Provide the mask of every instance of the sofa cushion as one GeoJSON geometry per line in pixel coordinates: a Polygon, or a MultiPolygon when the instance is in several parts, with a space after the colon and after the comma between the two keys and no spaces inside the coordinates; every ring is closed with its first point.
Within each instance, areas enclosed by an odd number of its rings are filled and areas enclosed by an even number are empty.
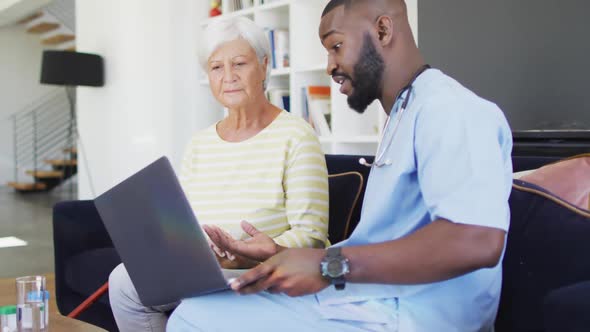
{"type": "Polygon", "coordinates": [[[576,156],[544,166],[530,173],[520,177],[521,180],[538,185],[566,201],[582,209],[590,210],[590,154],[586,154],[576,156]]]}
{"type": "MultiPolygon", "coordinates": [[[[375,157],[371,156],[336,155],[329,154],[325,155],[329,175],[330,174],[336,174],[348,172],[359,172],[365,180],[368,179],[371,168],[360,164],[358,159],[363,158],[369,163],[371,163],[375,157]]],[[[348,228],[348,234],[344,234],[343,220],[341,220],[335,224],[337,225],[341,225],[341,232],[339,232],[330,226],[329,233],[329,239],[334,243],[351,234],[360,220],[362,205],[364,198],[364,194],[366,187],[367,181],[363,181],[362,189],[356,205],[353,209],[348,228]]],[[[330,217],[330,220],[337,220],[330,217]]]]}

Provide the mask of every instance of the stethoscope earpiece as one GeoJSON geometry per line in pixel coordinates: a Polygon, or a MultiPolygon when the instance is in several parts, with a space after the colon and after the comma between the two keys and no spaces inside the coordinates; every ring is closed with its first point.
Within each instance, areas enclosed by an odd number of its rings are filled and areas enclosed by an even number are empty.
{"type": "Polygon", "coordinates": [[[372,167],[372,163],[368,163],[365,158],[360,158],[358,161],[360,165],[362,165],[368,167],[372,167]]]}

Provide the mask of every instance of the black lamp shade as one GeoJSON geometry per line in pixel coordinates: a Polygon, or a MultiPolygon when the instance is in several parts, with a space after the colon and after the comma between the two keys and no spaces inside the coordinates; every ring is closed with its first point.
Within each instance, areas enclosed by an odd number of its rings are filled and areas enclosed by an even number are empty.
{"type": "Polygon", "coordinates": [[[41,83],[49,84],[75,86],[92,86],[96,87],[104,85],[104,77],[103,60],[101,56],[93,54],[83,53],[68,51],[56,51],[52,50],[43,52],[41,75],[41,83]]]}

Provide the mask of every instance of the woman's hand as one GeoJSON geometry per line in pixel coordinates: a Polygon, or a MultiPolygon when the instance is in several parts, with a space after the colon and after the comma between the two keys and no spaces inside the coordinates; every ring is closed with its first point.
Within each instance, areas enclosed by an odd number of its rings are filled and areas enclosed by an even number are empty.
{"type": "Polygon", "coordinates": [[[239,240],[235,239],[229,234],[217,226],[211,225],[203,225],[203,228],[208,235],[212,243],[218,249],[212,248],[220,256],[230,258],[240,256],[247,259],[260,262],[269,258],[284,249],[275,243],[274,240],[264,233],[260,232],[252,225],[245,221],[241,221],[241,228],[251,237],[244,240],[239,240]]]}
{"type": "Polygon", "coordinates": [[[258,265],[260,262],[253,260],[238,255],[234,255],[230,258],[226,255],[225,257],[221,257],[218,255],[216,255],[218,261],[221,267],[225,269],[249,269],[258,265]]]}
{"type": "Polygon", "coordinates": [[[251,260],[242,256],[232,254],[226,251],[222,250],[209,239],[207,239],[209,246],[214,253],[221,267],[225,269],[248,269],[253,267],[259,264],[259,261],[251,260]]]}

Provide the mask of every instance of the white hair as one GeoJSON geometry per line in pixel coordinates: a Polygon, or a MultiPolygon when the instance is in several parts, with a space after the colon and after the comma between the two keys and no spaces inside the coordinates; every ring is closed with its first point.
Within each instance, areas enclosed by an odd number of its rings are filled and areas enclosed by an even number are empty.
{"type": "Polygon", "coordinates": [[[236,40],[240,38],[248,42],[255,52],[260,64],[264,64],[264,58],[268,58],[266,76],[264,83],[264,88],[266,91],[270,77],[270,73],[272,68],[270,43],[265,31],[251,20],[244,17],[233,17],[231,18],[216,20],[207,26],[204,32],[204,43],[200,50],[200,62],[204,71],[208,73],[208,59],[221,45],[227,42],[236,40]]]}

